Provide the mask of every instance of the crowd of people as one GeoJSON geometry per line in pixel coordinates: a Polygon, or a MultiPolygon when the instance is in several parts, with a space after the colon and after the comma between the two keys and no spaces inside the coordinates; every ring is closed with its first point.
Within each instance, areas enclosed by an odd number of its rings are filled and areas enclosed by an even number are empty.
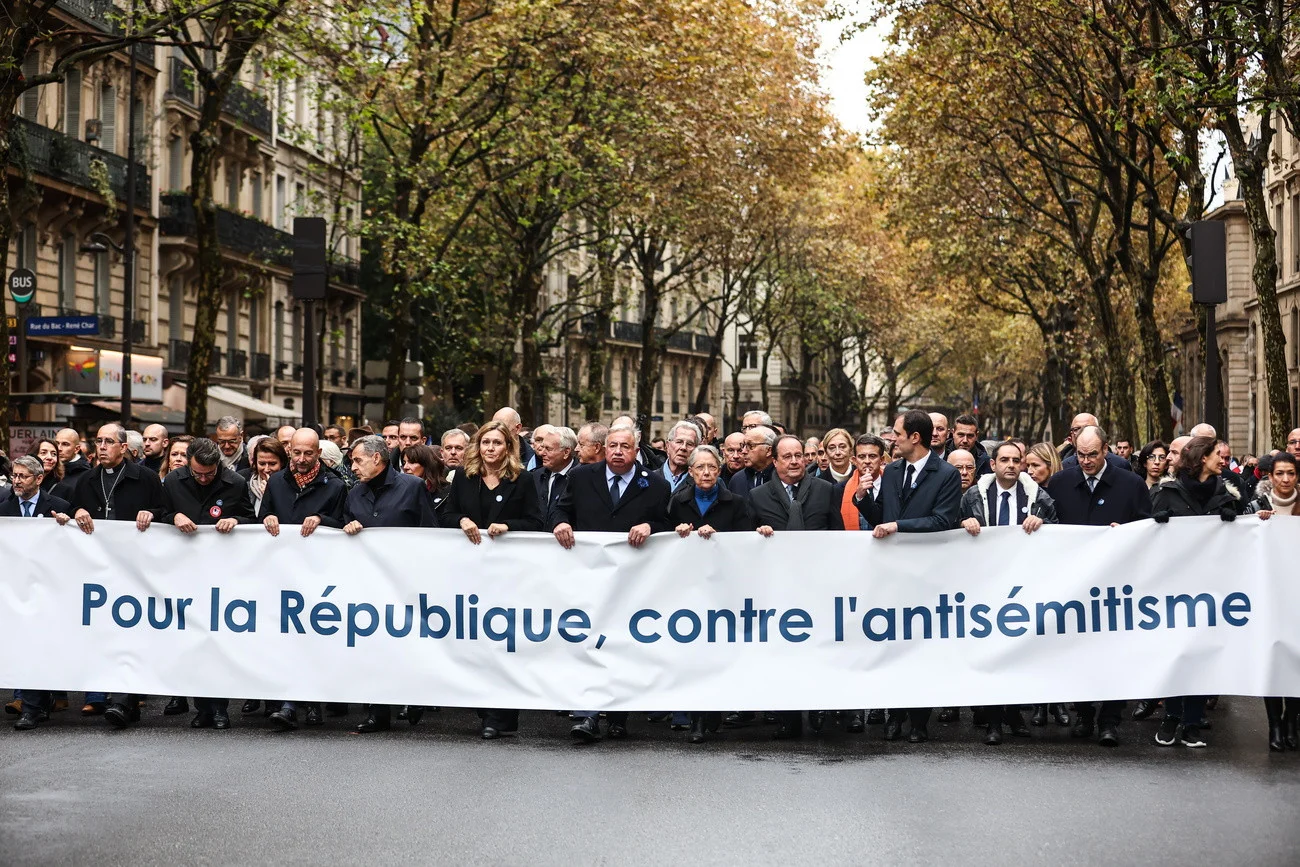
{"type": "MultiPolygon", "coordinates": [[[[1090,413],[1074,417],[1064,444],[980,440],[975,416],[907,411],[879,432],[854,435],[841,427],[802,441],[760,410],[744,414],[739,430],[724,434],[707,412],[680,420],[660,439],[644,442],[632,418],[578,428],[545,424],[526,432],[517,411],[506,406],[481,426],[467,423],[430,438],[419,419],[392,421],[379,431],[282,427],[272,435],[247,437],[238,418],[221,418],[212,437],[172,436],[161,424],[134,431],[114,422],[102,425],[88,443],[71,427],[0,466],[0,517],[46,517],[91,534],[100,521],[129,521],[141,531],[165,522],[188,534],[209,525],[222,534],[255,521],[273,536],[287,529],[307,537],[323,526],[354,535],[374,526],[459,528],[473,544],[511,532],[545,531],[567,549],[581,532],[619,532],[636,548],[657,532],[706,538],[728,532],[858,531],[879,539],[896,534],[1011,526],[1032,534],[1046,524],[1107,525],[1199,515],[1261,519],[1296,515],[1299,429],[1290,432],[1287,450],[1234,462],[1229,445],[1204,423],[1167,443],[1110,438],[1090,413]]],[[[835,719],[851,734],[880,724],[885,740],[927,741],[933,707],[766,713],[742,710],[727,714],[684,711],[653,715],[699,744],[723,728],[770,722],[778,739],[796,738],[835,719]]],[[[1070,728],[1070,736],[1116,747],[1126,701],[972,707],[972,720],[991,747],[1048,723],[1070,728]]],[[[1137,700],[1130,717],[1145,720],[1164,708],[1156,743],[1204,748],[1215,696],[1167,696],[1137,700]]],[[[348,706],[279,700],[244,700],[242,714],[261,714],[276,730],[289,731],[350,713],[348,706]]],[[[69,705],[66,693],[23,688],[6,707],[18,730],[32,730],[69,705]]],[[[1300,698],[1266,697],[1269,750],[1296,750],[1300,698]]],[[[123,729],[138,721],[145,696],[89,692],[81,711],[123,729]]],[[[627,737],[629,714],[596,712],[572,710],[572,738],[583,743],[627,737]]],[[[417,726],[426,708],[371,705],[353,731],[363,734],[389,730],[395,718],[417,726]]],[[[196,697],[192,727],[229,729],[230,698],[196,697]]],[[[481,737],[494,739],[519,730],[518,709],[479,708],[481,737]]],[[[188,714],[190,697],[168,699],[163,714],[188,714]]],[[[940,722],[959,722],[961,708],[939,708],[940,722]]]]}

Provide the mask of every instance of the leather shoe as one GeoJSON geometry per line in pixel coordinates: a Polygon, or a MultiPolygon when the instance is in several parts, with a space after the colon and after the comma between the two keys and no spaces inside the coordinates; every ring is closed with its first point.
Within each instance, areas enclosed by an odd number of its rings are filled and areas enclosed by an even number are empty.
{"type": "Polygon", "coordinates": [[[6,714],[17,716],[21,714],[22,701],[19,699],[15,699],[3,705],[6,714]]]}
{"type": "Polygon", "coordinates": [[[902,718],[890,715],[887,719],[885,726],[884,739],[887,741],[896,741],[902,738],[902,718]]]}
{"type": "Polygon", "coordinates": [[[920,743],[928,741],[928,729],[924,726],[913,725],[908,736],[908,742],[914,744],[920,743]]]}
{"type": "Polygon", "coordinates": [[[414,727],[418,725],[422,719],[425,710],[423,706],[408,706],[406,718],[410,726],[414,727]]]}
{"type": "Polygon", "coordinates": [[[190,725],[194,729],[212,727],[214,720],[213,714],[206,712],[198,712],[192,719],[190,725]]]}
{"type": "Polygon", "coordinates": [[[585,743],[593,743],[601,739],[601,735],[599,725],[598,717],[587,717],[582,719],[570,729],[572,739],[585,743]]]}
{"type": "Polygon", "coordinates": [[[484,739],[496,739],[501,737],[501,732],[493,726],[484,726],[481,731],[481,737],[484,739]]]}
{"type": "Polygon", "coordinates": [[[955,707],[945,707],[939,710],[937,717],[938,721],[942,723],[947,723],[959,721],[959,709],[955,707]]]}
{"type": "Polygon", "coordinates": [[[855,712],[851,714],[845,727],[846,733],[862,733],[865,729],[864,715],[860,712],[855,712]]]}
{"type": "Polygon", "coordinates": [[[180,715],[188,712],[189,708],[188,702],[186,697],[172,697],[165,706],[163,712],[164,716],[180,715]]]}
{"type": "Polygon", "coordinates": [[[409,710],[409,706],[402,706],[397,712],[395,716],[398,721],[406,721],[408,718],[409,710]]]}
{"type": "Polygon", "coordinates": [[[138,722],[140,718],[139,708],[128,708],[125,704],[115,703],[103,711],[106,720],[116,728],[123,728],[134,722],[138,722]]]}
{"type": "Polygon", "coordinates": [[[627,730],[625,725],[617,723],[611,723],[608,728],[608,737],[611,739],[624,739],[627,735],[627,730]]]}
{"type": "Polygon", "coordinates": [[[691,722],[690,733],[688,737],[688,741],[693,744],[703,743],[705,739],[705,720],[703,714],[693,714],[691,722]]]}
{"type": "Polygon", "coordinates": [[[1070,733],[1071,738],[1082,739],[1090,738],[1094,732],[1094,723],[1081,719],[1075,723],[1070,733]]]}
{"type": "Polygon", "coordinates": [[[1055,724],[1062,727],[1066,727],[1070,725],[1070,720],[1069,715],[1064,704],[1053,704],[1049,706],[1049,714],[1055,724]]]}
{"type": "Polygon", "coordinates": [[[307,707],[304,721],[306,726],[317,726],[323,723],[322,714],[319,705],[312,704],[307,707]]]}
{"type": "Polygon", "coordinates": [[[763,724],[770,725],[779,723],[779,718],[777,714],[773,712],[764,712],[762,720],[763,724]]]}
{"type": "Polygon", "coordinates": [[[1285,738],[1284,727],[1281,722],[1277,722],[1269,724],[1269,750],[1275,752],[1283,752],[1285,749],[1285,738]]]}
{"type": "Polygon", "coordinates": [[[1011,734],[1015,737],[1031,737],[1031,732],[1024,719],[1021,711],[1018,707],[1014,708],[1009,707],[1004,713],[1004,724],[1009,726],[1011,734]]]}
{"type": "Polygon", "coordinates": [[[213,713],[212,720],[213,727],[217,730],[226,730],[230,728],[230,720],[227,711],[223,710],[218,710],[213,713]]]}
{"type": "Polygon", "coordinates": [[[1111,725],[1101,727],[1099,735],[1099,741],[1100,745],[1108,747],[1116,747],[1119,743],[1118,733],[1115,727],[1111,725]]]}
{"type": "Polygon", "coordinates": [[[780,740],[785,740],[794,739],[800,737],[802,733],[802,725],[793,725],[780,723],[773,735],[773,739],[780,740]]]}
{"type": "Polygon", "coordinates": [[[1297,718],[1295,715],[1291,715],[1284,719],[1285,741],[1287,748],[1294,751],[1300,748],[1300,731],[1298,731],[1297,718]]]}
{"type": "Polygon", "coordinates": [[[808,728],[815,733],[820,733],[823,728],[825,717],[825,711],[807,711],[808,728]]]}
{"type": "Polygon", "coordinates": [[[723,725],[727,727],[741,727],[753,724],[757,719],[757,715],[753,712],[733,712],[726,715],[723,725]]]}
{"type": "Polygon", "coordinates": [[[1131,715],[1133,720],[1145,720],[1152,716],[1156,709],[1158,704],[1158,700],[1138,700],[1131,715]]]}
{"type": "Polygon", "coordinates": [[[62,699],[54,699],[51,710],[54,712],[59,712],[66,711],[69,707],[69,701],[66,698],[62,699]]]}
{"type": "Polygon", "coordinates": [[[867,712],[866,719],[866,725],[880,725],[885,723],[885,714],[883,710],[877,709],[872,709],[867,712]]]}
{"type": "Polygon", "coordinates": [[[98,715],[106,713],[106,704],[102,702],[87,702],[83,707],[81,712],[83,716],[89,716],[98,715]]]}
{"type": "Polygon", "coordinates": [[[297,729],[297,720],[295,710],[283,708],[271,714],[270,720],[277,731],[291,731],[297,729]]]}
{"type": "Polygon", "coordinates": [[[39,724],[39,717],[36,713],[24,712],[14,724],[14,729],[22,731],[35,729],[39,724]]]}
{"type": "Polygon", "coordinates": [[[990,746],[1001,745],[1003,741],[1000,724],[995,726],[989,726],[985,737],[983,743],[990,746]]]}
{"type": "Polygon", "coordinates": [[[383,718],[378,718],[372,713],[362,722],[353,729],[354,733],[364,734],[390,730],[391,726],[390,720],[383,718]]]}
{"type": "Polygon", "coordinates": [[[256,712],[261,704],[259,700],[247,700],[242,704],[241,711],[244,714],[250,714],[256,712]]]}
{"type": "Polygon", "coordinates": [[[1047,717],[1047,706],[1041,705],[1034,705],[1030,721],[1032,726],[1041,727],[1045,726],[1047,717]]]}

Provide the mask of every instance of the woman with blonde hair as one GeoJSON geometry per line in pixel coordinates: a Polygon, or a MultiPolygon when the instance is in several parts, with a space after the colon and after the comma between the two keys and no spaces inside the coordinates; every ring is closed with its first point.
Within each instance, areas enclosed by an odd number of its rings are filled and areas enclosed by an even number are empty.
{"type": "Polygon", "coordinates": [[[1023,463],[1023,469],[1038,485],[1042,486],[1054,475],[1062,469],[1061,458],[1053,445],[1043,442],[1031,446],[1025,455],[1023,463]]]}
{"type": "Polygon", "coordinates": [[[828,431],[822,439],[821,448],[825,450],[828,460],[828,464],[822,478],[837,484],[846,482],[854,475],[853,454],[854,444],[853,437],[844,428],[835,428],[828,431]]]}
{"type": "MultiPolygon", "coordinates": [[[[539,531],[543,529],[543,518],[536,484],[521,462],[519,439],[506,425],[498,421],[490,421],[477,430],[465,452],[461,467],[454,475],[442,509],[441,523],[444,528],[459,528],[473,545],[481,545],[483,532],[494,539],[512,531],[539,531]]],[[[519,710],[492,708],[477,711],[482,722],[481,734],[484,739],[493,739],[518,730],[519,710]]]]}

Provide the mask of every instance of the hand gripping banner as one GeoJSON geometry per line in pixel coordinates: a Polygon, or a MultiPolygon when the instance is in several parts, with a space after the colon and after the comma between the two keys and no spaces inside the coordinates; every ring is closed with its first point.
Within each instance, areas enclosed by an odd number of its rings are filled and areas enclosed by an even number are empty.
{"type": "Polygon", "coordinates": [[[256,525],[223,536],[206,527],[188,537],[169,527],[100,523],[91,537],[49,520],[0,519],[0,683],[8,687],[474,707],[628,710],[844,709],[1056,702],[1205,694],[1300,695],[1300,583],[1294,566],[1300,522],[1283,516],[1272,520],[1196,518],[1104,528],[1047,526],[1031,536],[1014,527],[873,539],[866,533],[719,534],[708,540],[660,534],[636,550],[615,534],[579,534],[576,548],[565,551],[547,534],[512,533],[475,547],[458,531],[369,529],[354,537],[323,529],[306,539],[287,526],[276,539],[256,525]]]}

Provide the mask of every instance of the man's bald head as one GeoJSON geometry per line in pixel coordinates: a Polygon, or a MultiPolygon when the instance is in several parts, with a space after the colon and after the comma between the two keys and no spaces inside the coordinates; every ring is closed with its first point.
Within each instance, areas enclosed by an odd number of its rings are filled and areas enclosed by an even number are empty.
{"type": "Polygon", "coordinates": [[[503,407],[495,412],[491,420],[500,422],[505,425],[508,429],[517,434],[522,430],[522,422],[519,414],[513,407],[503,407]]]}
{"type": "Polygon", "coordinates": [[[1214,427],[1207,423],[1199,423],[1192,428],[1189,432],[1190,437],[1204,437],[1217,438],[1217,433],[1214,427]]]}
{"type": "Polygon", "coordinates": [[[286,449],[290,461],[290,465],[294,472],[305,475],[313,471],[319,460],[321,452],[319,436],[316,431],[310,428],[301,428],[293,430],[286,449]]]}
{"type": "Polygon", "coordinates": [[[931,448],[939,448],[946,444],[949,434],[949,422],[947,416],[941,413],[935,412],[928,413],[932,423],[931,448]]]}
{"type": "Polygon", "coordinates": [[[1091,426],[1095,427],[1100,424],[1096,416],[1090,413],[1079,413],[1072,420],[1068,437],[1069,441],[1077,446],[1077,435],[1085,428],[1091,426]]]}
{"type": "Polygon", "coordinates": [[[947,458],[947,462],[958,470],[961,480],[961,486],[963,491],[969,488],[976,480],[976,460],[972,453],[964,449],[954,449],[947,458]]]}

